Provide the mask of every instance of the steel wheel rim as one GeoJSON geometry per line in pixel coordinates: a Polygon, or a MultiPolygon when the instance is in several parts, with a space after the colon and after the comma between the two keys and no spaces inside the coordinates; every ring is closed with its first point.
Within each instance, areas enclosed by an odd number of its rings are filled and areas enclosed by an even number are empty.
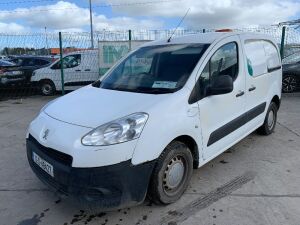
{"type": "Polygon", "coordinates": [[[42,92],[45,94],[47,94],[51,93],[52,88],[50,84],[43,84],[42,88],[42,92]]]}
{"type": "Polygon", "coordinates": [[[271,110],[268,115],[268,118],[267,123],[270,130],[273,128],[275,121],[275,114],[273,110],[271,110]]]}
{"type": "Polygon", "coordinates": [[[285,78],[284,78],[282,83],[283,89],[286,92],[290,92],[295,90],[296,88],[296,79],[290,76],[289,76],[285,78]]]}
{"type": "Polygon", "coordinates": [[[186,177],[187,170],[187,166],[186,161],[182,156],[176,155],[178,156],[173,157],[170,161],[165,169],[163,179],[163,189],[166,194],[170,196],[176,194],[184,182],[186,177]]]}

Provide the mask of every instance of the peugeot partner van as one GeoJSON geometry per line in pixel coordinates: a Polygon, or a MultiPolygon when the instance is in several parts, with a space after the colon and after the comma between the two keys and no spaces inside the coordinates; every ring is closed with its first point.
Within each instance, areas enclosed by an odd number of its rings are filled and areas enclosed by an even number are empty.
{"type": "Polygon", "coordinates": [[[26,139],[28,160],[32,169],[40,180],[57,191],[89,204],[105,208],[114,208],[137,204],[143,202],[147,194],[157,204],[168,204],[174,202],[180,198],[188,186],[194,169],[199,168],[257,129],[261,134],[268,135],[273,132],[276,124],[277,112],[280,106],[282,73],[279,51],[273,39],[265,35],[241,33],[208,33],[151,42],[144,45],[121,60],[99,80],[92,84],[52,101],[42,108],[39,114],[30,125],[26,139]]]}
{"type": "MultiPolygon", "coordinates": [[[[74,52],[67,54],[63,57],[64,79],[64,86],[65,90],[74,90],[85,85],[90,84],[99,79],[99,74],[98,55],[97,51],[93,50],[88,50],[84,51],[80,51],[74,52]]],[[[31,82],[35,85],[40,89],[41,94],[48,96],[49,95],[53,95],[57,91],[62,91],[61,74],[61,61],[57,59],[57,61],[48,66],[34,71],[31,78],[31,82]]]]}

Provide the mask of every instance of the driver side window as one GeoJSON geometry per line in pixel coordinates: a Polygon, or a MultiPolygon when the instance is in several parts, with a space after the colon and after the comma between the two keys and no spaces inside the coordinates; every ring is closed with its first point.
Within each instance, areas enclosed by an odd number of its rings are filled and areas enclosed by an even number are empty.
{"type": "MultiPolygon", "coordinates": [[[[69,55],[64,57],[63,60],[63,67],[64,69],[73,68],[79,66],[81,62],[81,55],[79,54],[75,54],[77,55],[69,55]]],[[[61,61],[59,61],[51,67],[53,68],[51,69],[60,69],[61,67],[61,61]]]]}
{"type": "Polygon", "coordinates": [[[234,81],[237,77],[238,73],[238,50],[237,45],[234,41],[230,43],[226,44],[219,48],[210,59],[204,68],[200,76],[199,81],[201,96],[203,97],[205,96],[207,87],[211,84],[211,80],[216,77],[218,76],[227,75],[231,76],[234,81]]]}

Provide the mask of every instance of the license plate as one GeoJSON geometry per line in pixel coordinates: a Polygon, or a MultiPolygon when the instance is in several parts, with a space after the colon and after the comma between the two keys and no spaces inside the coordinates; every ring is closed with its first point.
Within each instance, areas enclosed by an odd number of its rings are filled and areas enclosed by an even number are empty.
{"type": "Polygon", "coordinates": [[[33,161],[42,169],[47,173],[53,177],[54,177],[53,168],[53,166],[49,163],[43,159],[38,155],[34,152],[33,153],[33,161]]]}

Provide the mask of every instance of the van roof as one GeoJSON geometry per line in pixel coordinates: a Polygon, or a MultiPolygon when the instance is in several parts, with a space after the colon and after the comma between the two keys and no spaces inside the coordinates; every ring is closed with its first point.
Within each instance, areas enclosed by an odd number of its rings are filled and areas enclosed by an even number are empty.
{"type": "Polygon", "coordinates": [[[173,37],[170,42],[167,42],[167,39],[165,39],[154,41],[147,43],[144,44],[143,47],[146,46],[158,45],[173,44],[180,44],[197,43],[210,44],[219,39],[221,39],[227,36],[238,35],[246,35],[254,39],[262,39],[273,40],[273,38],[267,35],[263,34],[256,33],[250,32],[210,32],[208,33],[203,33],[187,35],[182,36],[178,37],[173,37]]]}

